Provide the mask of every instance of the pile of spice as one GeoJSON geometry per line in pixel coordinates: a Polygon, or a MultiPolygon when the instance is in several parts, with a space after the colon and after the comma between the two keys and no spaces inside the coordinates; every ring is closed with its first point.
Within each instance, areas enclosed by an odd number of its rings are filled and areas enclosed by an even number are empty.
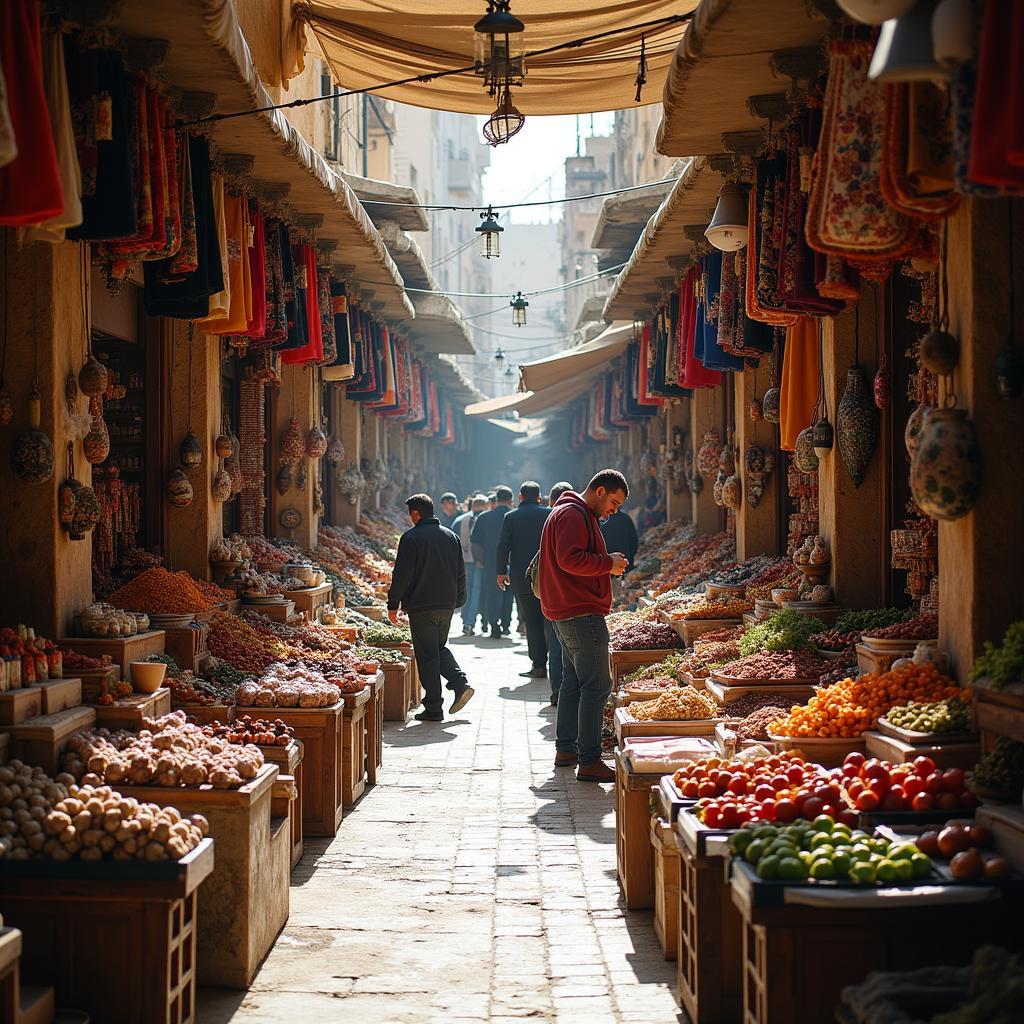
{"type": "Polygon", "coordinates": [[[187,571],[172,573],[161,567],[154,567],[144,571],[115,591],[110,597],[110,604],[128,611],[150,614],[177,614],[196,613],[209,610],[212,606],[187,571]]]}
{"type": "Polygon", "coordinates": [[[741,618],[743,614],[753,610],[753,602],[742,598],[723,598],[703,600],[686,608],[673,617],[696,620],[741,618]]]}
{"type": "Polygon", "coordinates": [[[683,662],[683,656],[681,652],[671,654],[661,661],[641,667],[624,677],[624,683],[628,685],[632,683],[647,681],[663,677],[677,677],[683,662]]]}
{"type": "Polygon", "coordinates": [[[879,639],[914,641],[930,640],[938,637],[938,618],[934,615],[923,615],[908,621],[866,631],[862,634],[866,640],[879,639]]]}
{"type": "Polygon", "coordinates": [[[740,653],[737,643],[733,642],[721,642],[705,645],[684,658],[681,668],[695,678],[705,678],[714,668],[739,657],[740,653]]]}

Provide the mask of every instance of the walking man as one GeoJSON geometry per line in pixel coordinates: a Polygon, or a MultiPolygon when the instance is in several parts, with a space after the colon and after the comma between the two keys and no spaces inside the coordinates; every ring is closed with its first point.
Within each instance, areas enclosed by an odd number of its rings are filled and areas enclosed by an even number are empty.
{"type": "Polygon", "coordinates": [[[457,516],[452,525],[452,530],[458,537],[462,547],[467,583],[467,596],[461,612],[464,636],[474,635],[476,621],[480,607],[480,593],[483,573],[476,566],[472,550],[471,537],[472,528],[477,518],[487,506],[487,497],[481,493],[469,500],[470,510],[457,516]]]}
{"type": "Polygon", "coordinates": [[[628,561],[622,552],[608,553],[600,529],[600,520],[618,511],[629,495],[627,482],[621,473],[607,468],[594,476],[582,495],[568,490],[558,499],[545,524],[541,539],[539,574],[542,610],[552,620],[563,649],[563,676],[558,700],[555,767],[578,766],[576,776],[579,781],[614,782],[615,771],[600,759],[603,711],[612,687],[609,665],[609,636],[605,620],[611,605],[610,575],[622,575],[628,561]]]}
{"type": "Polygon", "coordinates": [[[388,598],[388,615],[392,624],[398,625],[400,606],[408,616],[415,656],[422,684],[425,690],[424,711],[414,717],[420,721],[444,721],[441,676],[445,677],[455,696],[449,712],[453,714],[462,709],[475,693],[447,645],[451,619],[455,608],[464,604],[466,597],[466,577],[461,545],[455,534],[442,526],[435,515],[432,498],[425,494],[414,494],[405,501],[413,527],[400,537],[388,598]]]}
{"type": "Polygon", "coordinates": [[[526,569],[539,549],[542,529],[550,511],[540,506],[540,485],[533,481],[524,481],[520,487],[520,505],[504,517],[496,558],[496,582],[503,592],[511,591],[515,597],[521,624],[525,627],[531,667],[523,676],[540,679],[548,677],[548,647],[545,635],[544,618],[539,601],[533,593],[526,569]]]}
{"type": "Polygon", "coordinates": [[[504,595],[498,586],[493,569],[496,564],[498,545],[500,540],[504,517],[511,509],[513,493],[509,487],[502,485],[495,489],[495,507],[482,513],[473,526],[471,537],[476,564],[485,566],[481,586],[480,611],[485,627],[490,626],[490,639],[500,639],[502,635],[501,625],[504,595]]]}
{"type": "Polygon", "coordinates": [[[454,493],[449,491],[444,493],[440,500],[441,511],[438,517],[441,524],[446,528],[451,529],[453,522],[460,512],[458,505],[457,497],[454,493]]]}

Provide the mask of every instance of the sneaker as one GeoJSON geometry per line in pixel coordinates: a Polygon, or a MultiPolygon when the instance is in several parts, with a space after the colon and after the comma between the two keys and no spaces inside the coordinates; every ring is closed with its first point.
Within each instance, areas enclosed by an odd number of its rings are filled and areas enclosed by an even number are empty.
{"type": "Polygon", "coordinates": [[[577,781],[608,783],[614,782],[616,778],[616,771],[600,760],[591,764],[579,766],[576,773],[577,781]]]}
{"type": "Polygon", "coordinates": [[[554,763],[554,767],[576,767],[578,763],[577,755],[569,752],[556,752],[554,763]]]}
{"type": "Polygon", "coordinates": [[[462,636],[471,636],[475,635],[475,631],[473,627],[464,625],[462,631],[462,636]]]}
{"type": "Polygon", "coordinates": [[[414,716],[415,720],[422,722],[440,722],[444,720],[443,712],[431,712],[426,710],[414,716]]]}
{"type": "Polygon", "coordinates": [[[457,692],[449,713],[454,714],[462,710],[474,695],[475,691],[471,686],[467,685],[457,692]]]}
{"type": "Polygon", "coordinates": [[[501,631],[499,627],[495,626],[496,627],[492,627],[491,631],[488,635],[488,638],[493,639],[501,639],[502,635],[501,631]]]}

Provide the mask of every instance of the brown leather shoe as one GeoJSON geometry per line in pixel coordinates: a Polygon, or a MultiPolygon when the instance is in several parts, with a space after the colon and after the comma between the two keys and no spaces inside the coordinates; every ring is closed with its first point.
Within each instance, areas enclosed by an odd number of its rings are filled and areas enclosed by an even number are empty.
{"type": "Polygon", "coordinates": [[[554,767],[576,767],[578,763],[577,755],[566,752],[556,752],[554,763],[554,767]]]}
{"type": "Polygon", "coordinates": [[[608,783],[614,782],[616,778],[616,771],[600,760],[588,765],[579,765],[576,774],[577,781],[608,783]]]}

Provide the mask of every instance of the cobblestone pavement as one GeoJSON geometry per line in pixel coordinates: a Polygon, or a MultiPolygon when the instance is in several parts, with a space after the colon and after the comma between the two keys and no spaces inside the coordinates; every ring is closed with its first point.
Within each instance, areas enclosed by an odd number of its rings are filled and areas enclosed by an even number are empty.
{"type": "Polygon", "coordinates": [[[382,778],[346,816],[336,839],[307,841],[305,857],[292,875],[291,917],[248,993],[203,990],[199,1003],[199,1024],[304,1024],[308,1022],[467,1024],[529,1020],[576,1024],[685,1021],[674,998],[675,964],[664,961],[648,913],[625,911],[616,881],[613,787],[576,783],[571,770],[553,768],[554,709],[548,706],[548,683],[518,677],[530,665],[520,638],[499,641],[457,637],[452,644],[477,693],[459,716],[444,722],[388,726],[382,778]]]}

